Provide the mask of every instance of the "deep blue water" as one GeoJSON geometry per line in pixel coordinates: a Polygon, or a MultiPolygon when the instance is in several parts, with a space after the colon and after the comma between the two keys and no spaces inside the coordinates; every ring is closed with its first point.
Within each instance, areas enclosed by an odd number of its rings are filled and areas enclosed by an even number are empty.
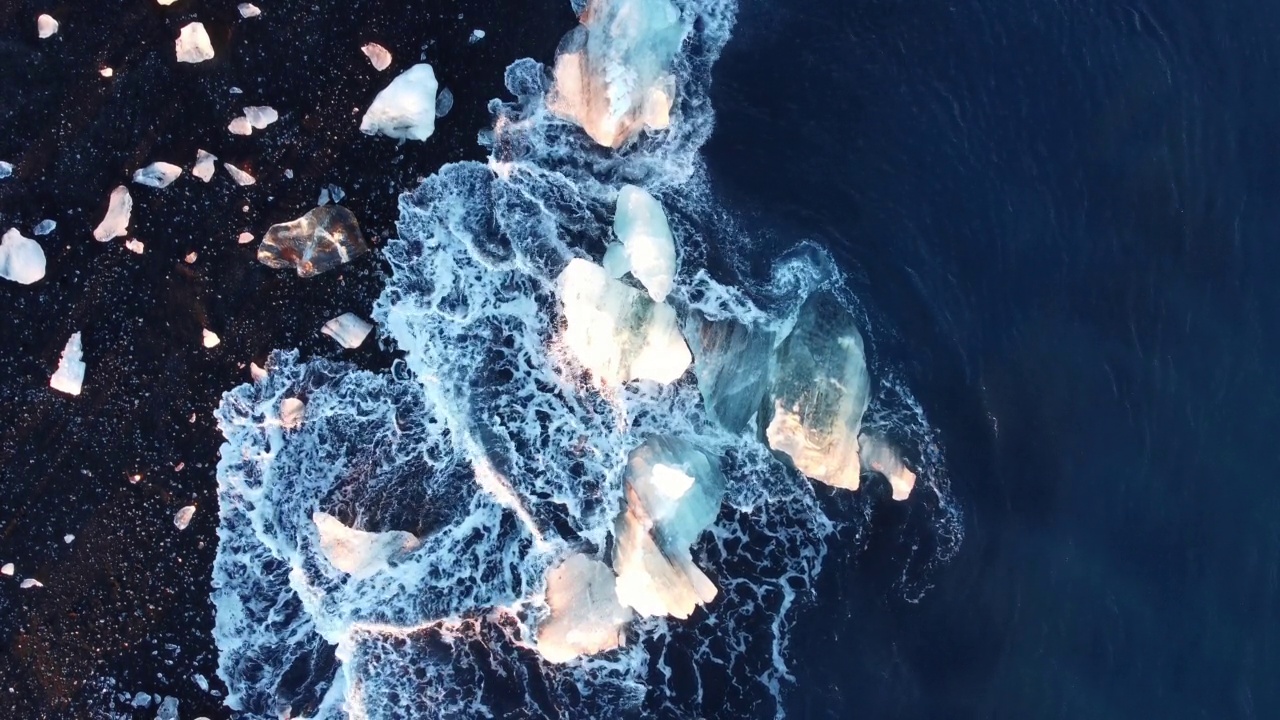
{"type": "Polygon", "coordinates": [[[966,509],[967,537],[957,559],[931,576],[934,587],[917,603],[906,601],[894,582],[903,549],[889,531],[873,533],[862,556],[836,548],[818,589],[818,605],[800,613],[793,652],[799,684],[792,710],[801,717],[934,718],[1267,718],[1280,716],[1280,390],[1273,364],[1280,351],[1280,293],[1272,279],[1280,267],[1280,8],[1257,0],[1225,3],[1016,0],[920,3],[885,0],[748,2],[716,75],[717,131],[707,150],[714,182],[732,207],[752,212],[755,227],[775,229],[778,249],[805,235],[823,240],[858,281],[867,300],[899,332],[891,350],[938,426],[950,460],[953,490],[966,509]]]}

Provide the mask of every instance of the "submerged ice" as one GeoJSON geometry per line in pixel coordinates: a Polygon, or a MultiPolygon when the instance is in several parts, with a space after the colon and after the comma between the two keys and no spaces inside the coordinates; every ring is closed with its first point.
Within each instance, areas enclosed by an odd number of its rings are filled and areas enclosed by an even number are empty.
{"type": "MultiPolygon", "coordinates": [[[[400,199],[398,231],[381,252],[391,274],[370,315],[382,341],[401,351],[390,371],[370,372],[348,363],[278,352],[224,398],[216,417],[225,439],[218,468],[219,542],[214,571],[218,671],[228,688],[227,704],[240,715],[326,719],[502,716],[515,706],[527,717],[783,715],[788,684],[787,630],[800,599],[813,592],[832,532],[850,524],[858,537],[872,502],[811,480],[854,482],[862,471],[884,473],[898,498],[911,482],[941,498],[940,458],[922,416],[898,380],[867,359],[875,340],[827,255],[808,244],[777,259],[767,280],[701,269],[713,249],[740,249],[742,234],[712,203],[695,154],[712,127],[707,93],[712,63],[729,34],[731,0],[595,0],[577,4],[582,25],[563,42],[554,73],[530,59],[512,64],[505,79],[515,101],[493,103],[494,127],[481,135],[491,159],[445,165],[400,199]],[[628,144],[643,127],[667,129],[628,144]],[[824,494],[856,499],[826,504],[824,494]]],[[[268,232],[258,253],[262,262],[312,276],[368,251],[347,211],[326,205],[268,232]]]]}

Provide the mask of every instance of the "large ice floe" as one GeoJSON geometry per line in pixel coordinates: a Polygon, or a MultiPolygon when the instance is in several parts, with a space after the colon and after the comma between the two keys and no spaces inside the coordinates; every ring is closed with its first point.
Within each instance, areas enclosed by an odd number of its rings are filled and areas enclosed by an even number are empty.
{"type": "MultiPolygon", "coordinates": [[[[876,327],[822,247],[803,241],[774,259],[768,278],[750,274],[745,233],[713,199],[697,153],[713,126],[707,94],[711,68],[732,27],[733,0],[591,0],[561,47],[554,70],[526,58],[509,67],[504,80],[514,100],[492,102],[493,126],[480,134],[490,162],[446,164],[400,200],[398,232],[382,253],[392,272],[371,316],[381,339],[404,353],[388,372],[373,372],[342,362],[277,351],[254,380],[227,393],[216,415],[225,439],[218,468],[220,539],[213,577],[220,673],[237,716],[310,718],[599,717],[781,717],[790,683],[786,632],[812,594],[833,532],[857,539],[888,492],[850,492],[869,472],[929,523],[930,539],[903,553],[917,569],[946,558],[960,540],[937,439],[892,367],[876,357],[876,327]]],[[[343,221],[328,204],[267,234],[258,259],[313,275],[353,257],[353,244],[331,241],[343,221]]]]}

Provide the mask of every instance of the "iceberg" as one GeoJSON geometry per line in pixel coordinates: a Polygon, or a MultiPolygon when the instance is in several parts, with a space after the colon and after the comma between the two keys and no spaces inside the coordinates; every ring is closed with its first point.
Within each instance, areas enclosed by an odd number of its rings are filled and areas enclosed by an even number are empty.
{"type": "Polygon", "coordinates": [[[76,332],[71,335],[62,352],[57,369],[50,379],[50,387],[58,391],[72,395],[80,395],[85,374],[85,365],[82,358],[81,332],[76,332]]]}
{"type": "Polygon", "coordinates": [[[370,577],[389,567],[389,562],[418,548],[421,542],[413,534],[403,531],[369,532],[348,527],[335,517],[327,513],[316,511],[312,517],[319,536],[319,547],[325,559],[336,569],[358,580],[370,577]]]}
{"type": "Polygon", "coordinates": [[[179,36],[175,42],[175,48],[177,61],[183,63],[199,63],[213,58],[215,54],[208,34],[203,24],[199,22],[192,22],[181,28],[179,36]]]}
{"type": "Polygon", "coordinates": [[[0,239],[0,277],[22,284],[27,285],[37,282],[45,276],[46,268],[46,259],[42,248],[37,241],[24,237],[16,228],[11,228],[0,239]]]}
{"type": "Polygon", "coordinates": [[[726,489],[726,482],[715,459],[688,442],[670,436],[653,436],[632,451],[628,459],[624,486],[626,495],[625,508],[615,522],[614,569],[617,576],[616,588],[619,601],[642,615],[687,618],[697,605],[711,602],[717,595],[717,586],[693,563],[690,548],[717,517],[726,489]]]}
{"type": "Polygon", "coordinates": [[[683,375],[692,360],[688,347],[680,334],[675,310],[665,303],[655,303],[634,288],[609,276],[603,267],[577,257],[558,275],[557,284],[567,325],[564,335],[565,344],[575,357],[600,383],[619,384],[631,380],[650,380],[664,384],[673,382],[683,375]]]}
{"type": "Polygon", "coordinates": [[[345,313],[326,322],[321,331],[335,340],[346,349],[353,349],[359,347],[364,341],[372,330],[372,325],[352,313],[345,313]]]}
{"type": "Polygon", "coordinates": [[[613,572],[604,563],[576,552],[548,573],[546,599],[551,614],[537,629],[536,648],[543,658],[552,663],[564,663],[583,655],[592,655],[625,645],[625,626],[633,617],[632,611],[619,603],[613,572]]]}
{"type": "Polygon", "coordinates": [[[326,272],[365,254],[369,251],[354,215],[347,208],[337,205],[328,205],[315,208],[296,220],[270,226],[257,251],[257,258],[260,263],[276,269],[293,267],[300,277],[310,277],[326,272]]]}
{"type": "Polygon", "coordinates": [[[643,285],[655,302],[663,302],[672,288],[676,267],[676,247],[666,216],[659,202],[645,190],[633,185],[624,185],[618,193],[613,227],[622,247],[629,272],[643,285]]]}
{"type": "Polygon", "coordinates": [[[770,447],[788,457],[797,470],[812,479],[836,487],[854,490],[858,488],[861,469],[858,436],[862,418],[869,403],[870,384],[862,338],[850,314],[830,292],[819,292],[810,297],[800,309],[794,328],[778,347],[773,377],[765,409],[770,416],[765,422],[765,435],[770,447]]]}
{"type": "Polygon", "coordinates": [[[617,149],[644,127],[660,129],[668,127],[675,86],[670,70],[674,58],[683,43],[685,32],[678,9],[668,0],[588,0],[579,17],[581,25],[568,33],[561,42],[554,68],[554,85],[546,106],[556,115],[579,125],[600,145],[617,149]]]}
{"type": "Polygon", "coordinates": [[[108,208],[104,218],[93,232],[94,238],[100,242],[104,242],[127,233],[131,216],[132,204],[132,199],[127,187],[122,185],[115,188],[110,194],[108,208]]]}
{"type": "Polygon", "coordinates": [[[393,138],[425,141],[433,134],[436,120],[436,97],[438,84],[431,64],[420,63],[413,66],[397,77],[377,95],[362,119],[359,130],[366,134],[381,134],[393,138]]]}
{"type": "Polygon", "coordinates": [[[900,501],[908,499],[916,481],[916,474],[908,468],[894,447],[886,441],[878,437],[864,433],[859,436],[860,460],[863,468],[883,475],[889,482],[893,499],[900,501]]]}
{"type": "Polygon", "coordinates": [[[166,162],[156,162],[135,172],[132,177],[133,182],[143,185],[158,188],[165,188],[177,179],[182,173],[182,168],[166,162]]]}
{"type": "Polygon", "coordinates": [[[773,356],[775,333],[755,323],[731,318],[713,320],[694,310],[690,314],[685,333],[692,351],[694,372],[707,414],[727,430],[737,433],[743,431],[760,408],[768,382],[768,372],[773,356]]]}

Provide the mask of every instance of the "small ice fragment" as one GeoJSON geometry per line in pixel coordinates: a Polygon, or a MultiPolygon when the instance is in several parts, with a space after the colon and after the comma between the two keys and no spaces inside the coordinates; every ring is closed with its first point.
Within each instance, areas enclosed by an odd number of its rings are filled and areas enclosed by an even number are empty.
{"type": "Polygon", "coordinates": [[[15,572],[15,565],[11,562],[3,565],[0,569],[0,574],[8,576],[13,576],[15,572]]]}
{"type": "Polygon", "coordinates": [[[185,466],[185,462],[178,462],[174,467],[175,472],[179,472],[183,470],[185,466]]]}
{"type": "Polygon", "coordinates": [[[75,539],[75,534],[65,534],[63,538],[64,543],[68,544],[72,543],[75,539]]]}
{"type": "Polygon", "coordinates": [[[242,18],[251,18],[259,16],[261,14],[261,10],[256,6],[250,3],[242,3],[237,6],[237,8],[242,18]]]}
{"type": "Polygon", "coordinates": [[[253,128],[249,120],[245,117],[237,117],[228,124],[228,131],[236,135],[248,136],[252,134],[253,128]]]}
{"type": "Polygon", "coordinates": [[[209,688],[208,680],[201,673],[195,673],[193,676],[193,680],[202,691],[207,692],[209,688]]]}
{"type": "Polygon", "coordinates": [[[447,115],[454,105],[454,97],[451,91],[447,87],[439,92],[436,102],[435,114],[437,118],[441,118],[447,115]]]}
{"type": "Polygon", "coordinates": [[[46,259],[42,248],[37,241],[22,236],[17,229],[11,228],[0,239],[0,277],[22,284],[27,285],[37,282],[45,276],[46,268],[46,259]]]}
{"type": "Polygon", "coordinates": [[[129,482],[132,484],[136,484],[142,480],[143,476],[136,473],[128,476],[129,482]]]}
{"type": "Polygon", "coordinates": [[[273,108],[269,106],[252,106],[243,108],[245,118],[254,129],[263,129],[278,120],[279,116],[277,111],[273,108]]]}
{"type": "Polygon", "coordinates": [[[390,53],[387,49],[380,45],[375,43],[369,43],[364,45],[361,49],[376,70],[381,71],[386,70],[392,62],[392,58],[390,53]]]}
{"type": "Polygon", "coordinates": [[[11,163],[4,161],[0,161],[0,179],[9,178],[12,174],[14,167],[11,163]]]}
{"type": "Polygon", "coordinates": [[[32,230],[33,234],[37,236],[42,236],[50,234],[55,230],[57,225],[55,221],[50,219],[45,219],[38,223],[32,230]]]}
{"type": "Polygon", "coordinates": [[[367,134],[382,134],[392,138],[424,141],[432,135],[435,125],[436,94],[438,85],[433,69],[429,64],[421,63],[413,66],[397,77],[377,95],[361,122],[360,131],[367,134]]]}
{"type": "Polygon", "coordinates": [[[327,187],[334,203],[340,203],[345,197],[345,192],[341,187],[331,184],[327,187]]]}
{"type": "Polygon", "coordinates": [[[299,398],[287,398],[282,401],[280,411],[280,417],[282,425],[285,429],[294,429],[298,427],[302,424],[305,408],[305,404],[299,398]]]}
{"type": "Polygon", "coordinates": [[[21,589],[27,589],[35,587],[43,587],[43,584],[39,581],[32,578],[28,578],[21,581],[20,586],[21,589]]]}
{"type": "Polygon", "coordinates": [[[250,362],[250,371],[251,379],[255,382],[261,381],[267,377],[267,373],[265,369],[253,362],[250,362]]]}
{"type": "Polygon", "coordinates": [[[145,244],[136,239],[129,239],[124,244],[127,249],[137,254],[143,254],[145,249],[145,244]]]}
{"type": "Polygon", "coordinates": [[[175,527],[179,530],[185,530],[188,526],[196,510],[195,505],[189,505],[183,507],[176,512],[173,520],[175,527]]]}
{"type": "Polygon", "coordinates": [[[182,168],[166,162],[155,162],[148,166],[135,171],[132,178],[135,183],[157,188],[162,188],[166,187],[176,180],[182,173],[182,168]]]}
{"type": "Polygon", "coordinates": [[[248,186],[256,183],[256,179],[248,173],[228,163],[223,163],[224,167],[228,172],[236,183],[241,186],[248,186]]]}
{"type": "Polygon", "coordinates": [[[253,234],[248,232],[241,232],[238,237],[238,244],[246,244],[251,243],[255,239],[253,234]]]}
{"type": "Polygon", "coordinates": [[[294,268],[300,277],[311,277],[335,268],[368,252],[356,218],[348,209],[338,205],[326,205],[314,209],[296,220],[271,226],[260,244],[257,254],[258,262],[273,268],[294,268]]]}
{"type": "Polygon", "coordinates": [[[220,342],[220,338],[213,332],[207,329],[202,329],[202,342],[205,348],[212,348],[217,346],[220,342]]]}
{"type": "Polygon", "coordinates": [[[241,88],[233,86],[227,91],[231,94],[235,95],[244,93],[241,88]]]}
{"type": "Polygon", "coordinates": [[[93,233],[96,240],[104,242],[126,234],[130,220],[132,207],[132,198],[127,188],[122,185],[112,191],[109,200],[109,206],[103,220],[95,229],[93,233]]]}
{"type": "Polygon", "coordinates": [[[215,54],[208,33],[201,22],[192,22],[182,28],[179,36],[175,43],[177,61],[185,63],[199,63],[213,58],[215,54]]]}
{"type": "Polygon", "coordinates": [[[61,355],[57,369],[50,379],[50,387],[55,390],[72,395],[80,395],[85,372],[85,365],[82,359],[82,344],[80,332],[75,332],[70,337],[61,355]]]}
{"type": "Polygon", "coordinates": [[[216,169],[216,164],[217,157],[202,149],[198,149],[196,161],[191,174],[204,182],[209,182],[216,169]]]}
{"type": "Polygon", "coordinates": [[[284,173],[286,179],[293,179],[294,175],[292,169],[286,169],[284,173]]]}
{"type": "Polygon", "coordinates": [[[317,201],[317,206],[322,206],[327,205],[330,201],[330,196],[328,188],[322,188],[318,196],[317,201]]]}
{"type": "Polygon", "coordinates": [[[346,349],[353,349],[359,347],[364,341],[372,329],[372,325],[355,315],[350,313],[344,314],[327,322],[322,328],[323,333],[333,338],[346,349]]]}
{"type": "Polygon", "coordinates": [[[172,696],[165,696],[159,707],[155,720],[179,720],[178,710],[179,700],[172,696]]]}
{"type": "MultiPolygon", "coordinates": [[[[152,699],[148,693],[142,692],[137,692],[131,702],[134,707],[141,708],[149,706],[152,699]]],[[[175,0],[158,0],[162,4],[170,4],[175,0]]]]}
{"type": "Polygon", "coordinates": [[[198,256],[196,252],[190,252],[183,258],[185,263],[192,264],[196,261],[198,256]]]}
{"type": "Polygon", "coordinates": [[[58,21],[48,14],[41,14],[37,19],[37,28],[39,38],[44,39],[50,37],[58,32],[59,26],[58,21]]]}
{"type": "Polygon", "coordinates": [[[110,67],[104,67],[99,70],[100,76],[104,78],[111,78],[114,74],[114,70],[110,67]]]}
{"type": "Polygon", "coordinates": [[[483,39],[486,35],[485,31],[481,29],[474,29],[471,34],[469,41],[471,43],[475,43],[483,39]]]}

